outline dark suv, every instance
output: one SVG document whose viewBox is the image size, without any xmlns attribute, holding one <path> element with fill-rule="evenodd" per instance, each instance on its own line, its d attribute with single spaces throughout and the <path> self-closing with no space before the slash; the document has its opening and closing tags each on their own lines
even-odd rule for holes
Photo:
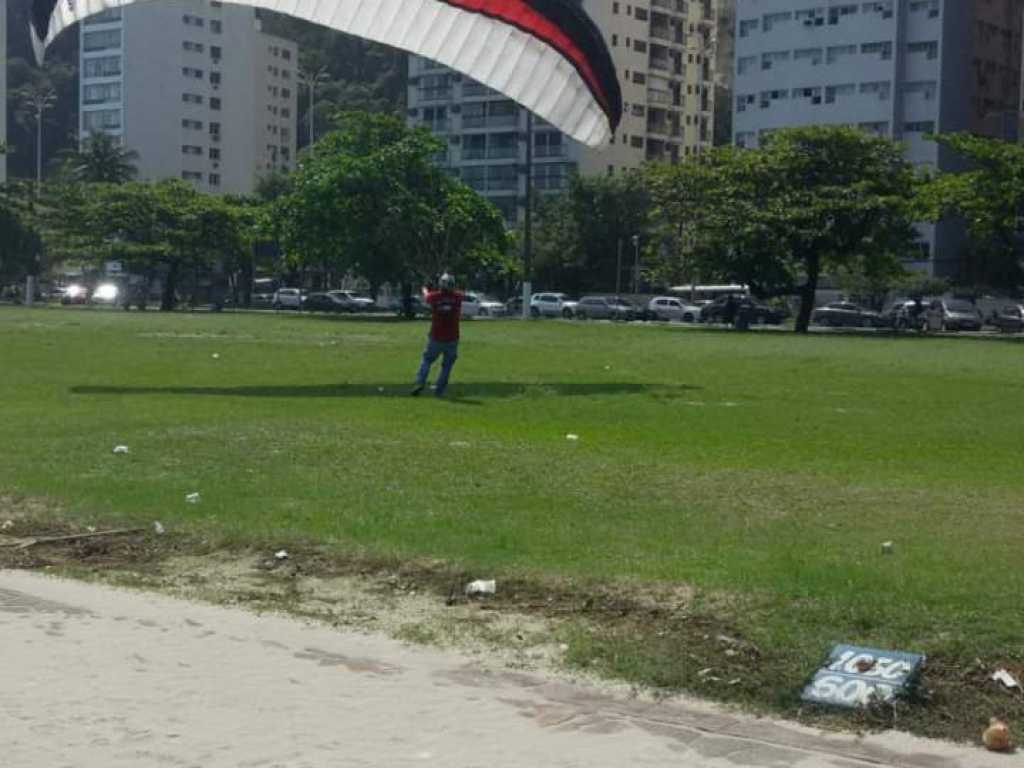
<svg viewBox="0 0 1024 768">
<path fill-rule="evenodd" d="M 749 296 L 741 294 L 731 294 L 725 296 L 721 296 L 702 308 L 700 318 L 701 322 L 708 323 L 728 323 L 735 322 L 742 313 L 750 324 L 764 324 L 779 325 L 785 320 L 786 312 L 759 302 Z"/>
</svg>

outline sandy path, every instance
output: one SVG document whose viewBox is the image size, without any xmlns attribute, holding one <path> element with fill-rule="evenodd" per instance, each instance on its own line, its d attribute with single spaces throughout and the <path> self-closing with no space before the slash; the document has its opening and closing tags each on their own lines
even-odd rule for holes
<svg viewBox="0 0 1024 768">
<path fill-rule="evenodd" d="M 914 766 L 946 768 L 1023 765 L 1023 760 L 891 734 L 865 739 L 821 734 L 798 727 L 733 715 L 699 703 L 654 704 L 621 698 L 539 677 L 487 670 L 457 654 L 409 647 L 381 637 L 348 633 L 288 619 L 16 572 L 0 571 L 0 766 L 10 768 L 144 768 L 151 766 L 298 768 L 423 765 L 450 768 L 518 768 L 664 766 L 692 768 Z"/>
</svg>

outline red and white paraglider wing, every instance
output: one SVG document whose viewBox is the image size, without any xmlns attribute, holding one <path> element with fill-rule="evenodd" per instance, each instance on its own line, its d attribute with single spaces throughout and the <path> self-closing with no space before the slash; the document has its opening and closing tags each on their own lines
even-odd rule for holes
<svg viewBox="0 0 1024 768">
<path fill-rule="evenodd" d="M 407 51 L 441 63 L 513 99 L 570 136 L 589 146 L 604 145 L 614 133 L 621 117 L 621 92 L 610 54 L 598 27 L 575 0 L 241 0 L 245 4 L 304 19 L 340 31 Z M 32 0 L 32 34 L 37 57 L 41 62 L 47 45 L 65 29 L 91 15 L 138 2 L 162 2 L 156 0 Z"/>
</svg>

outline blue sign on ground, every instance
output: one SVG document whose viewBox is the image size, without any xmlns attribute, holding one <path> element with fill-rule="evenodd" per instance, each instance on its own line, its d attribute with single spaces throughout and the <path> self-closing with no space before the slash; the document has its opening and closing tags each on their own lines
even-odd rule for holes
<svg viewBox="0 0 1024 768">
<path fill-rule="evenodd" d="M 872 703 L 888 702 L 906 693 L 916 682 L 925 660 L 924 655 L 845 645 L 838 645 L 833 648 L 825 665 L 817 671 L 803 692 L 802 699 L 809 702 L 853 708 L 864 707 Z"/>
</svg>

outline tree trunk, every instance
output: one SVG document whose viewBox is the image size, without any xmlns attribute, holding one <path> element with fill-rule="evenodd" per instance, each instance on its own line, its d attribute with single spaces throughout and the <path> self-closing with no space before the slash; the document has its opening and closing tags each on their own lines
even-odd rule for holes
<svg viewBox="0 0 1024 768">
<path fill-rule="evenodd" d="M 166 275 L 165 275 L 161 300 L 161 311 L 169 312 L 174 310 L 175 306 L 175 296 L 177 287 L 179 266 L 177 261 L 171 263 Z"/>
<path fill-rule="evenodd" d="M 807 277 L 806 281 L 800 289 L 800 297 L 801 301 L 795 329 L 797 333 L 807 334 L 809 328 L 811 316 L 814 308 L 817 287 L 820 275 L 821 264 L 819 254 L 810 254 L 806 259 Z"/>
</svg>

